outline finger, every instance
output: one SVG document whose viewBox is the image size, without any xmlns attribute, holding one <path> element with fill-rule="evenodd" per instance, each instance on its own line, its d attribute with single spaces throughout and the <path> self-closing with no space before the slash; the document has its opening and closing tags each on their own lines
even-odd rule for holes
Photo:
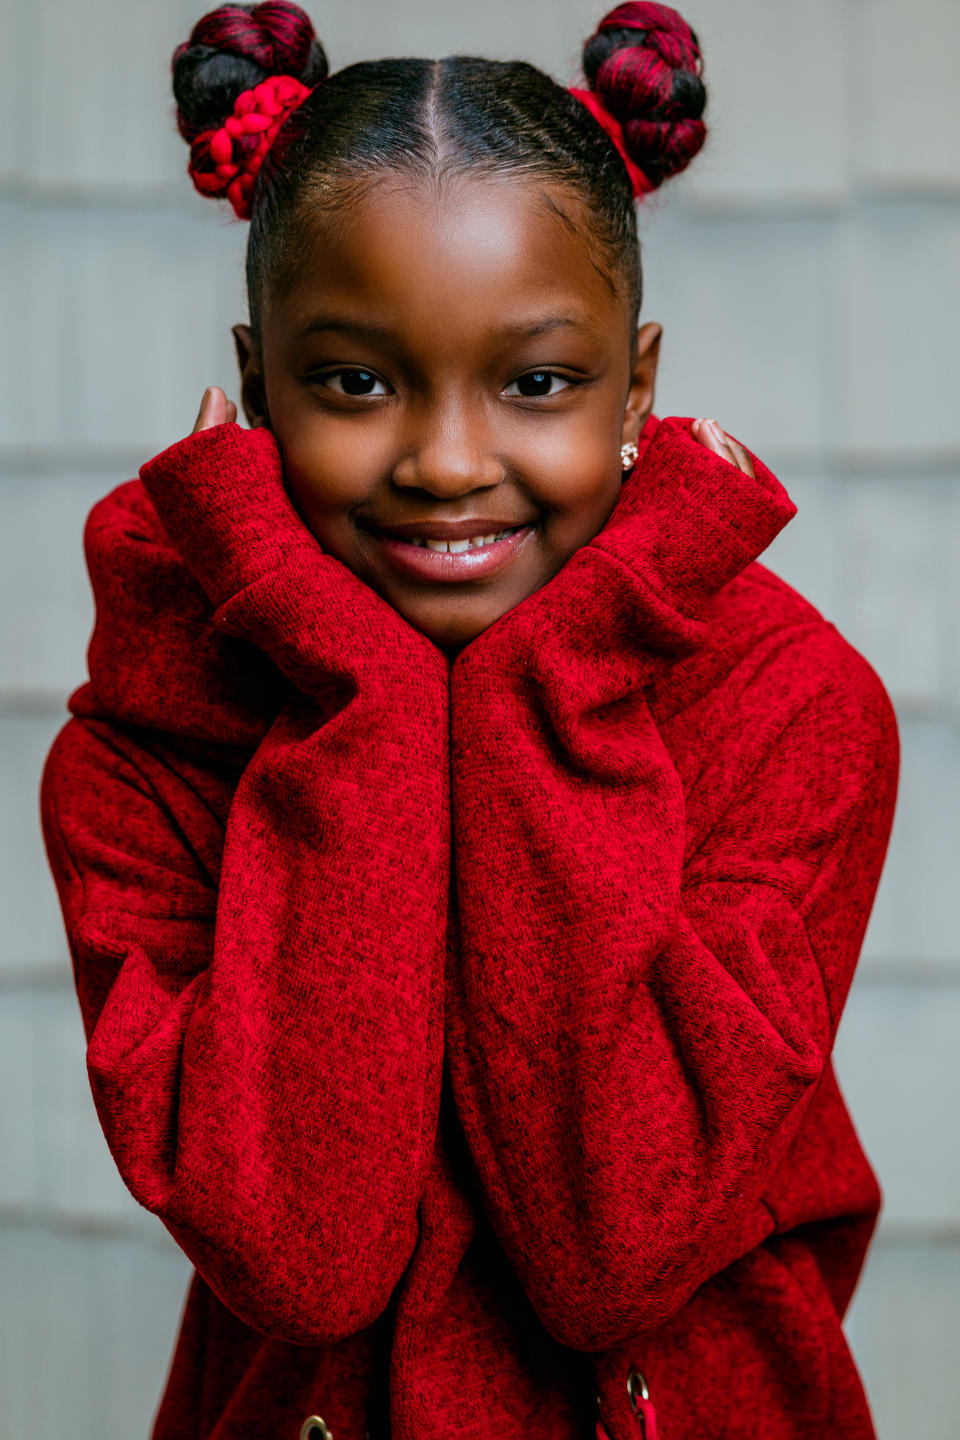
<svg viewBox="0 0 960 1440">
<path fill-rule="evenodd" d="M 731 437 L 726 435 L 727 443 L 732 450 L 739 468 L 752 478 L 756 478 L 753 463 L 748 453 L 742 445 Z"/>
<path fill-rule="evenodd" d="M 755 479 L 755 473 L 749 457 L 743 447 L 729 437 L 713 419 L 699 419 L 691 428 L 697 440 L 718 455 Z"/>
<path fill-rule="evenodd" d="M 198 415 L 192 433 L 230 421 L 229 409 L 233 407 L 233 420 L 236 416 L 236 407 L 228 400 L 220 387 L 212 386 L 205 390 Z"/>
<path fill-rule="evenodd" d="M 694 421 L 691 428 L 695 438 L 704 446 L 731 463 L 736 463 L 727 443 L 727 437 L 714 420 L 703 418 Z"/>
<path fill-rule="evenodd" d="M 211 387 L 207 387 L 204 392 L 192 433 L 197 433 L 202 430 L 210 427 L 213 422 L 211 418 L 211 401 L 212 391 Z"/>
</svg>

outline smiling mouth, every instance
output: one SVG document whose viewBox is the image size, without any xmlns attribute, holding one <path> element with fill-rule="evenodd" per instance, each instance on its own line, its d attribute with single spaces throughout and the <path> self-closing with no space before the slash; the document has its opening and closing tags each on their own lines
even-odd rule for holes
<svg viewBox="0 0 960 1440">
<path fill-rule="evenodd" d="M 395 570 L 409 578 L 419 581 L 446 583 L 478 580 L 497 573 L 512 562 L 537 527 L 533 523 L 483 535 L 478 535 L 452 540 L 443 540 L 417 535 L 401 536 L 383 531 L 371 531 L 382 554 Z"/>
<path fill-rule="evenodd" d="M 412 536 L 408 537 L 387 536 L 396 541 L 439 552 L 457 554 L 491 545 L 529 526 L 514 526 L 489 535 L 477 536 L 459 540 L 439 540 L 426 537 Z"/>
</svg>

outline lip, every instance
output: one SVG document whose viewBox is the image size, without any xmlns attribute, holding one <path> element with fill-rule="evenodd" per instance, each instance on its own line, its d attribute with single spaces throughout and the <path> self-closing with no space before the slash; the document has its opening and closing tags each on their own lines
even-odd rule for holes
<svg viewBox="0 0 960 1440">
<path fill-rule="evenodd" d="M 509 564 L 535 529 L 531 523 L 494 543 L 459 553 L 441 552 L 418 546 L 385 532 L 373 532 L 381 551 L 394 568 L 415 579 L 451 583 L 468 581 L 493 574 Z M 410 533 L 427 538 L 469 538 L 469 536 L 433 535 L 427 530 L 410 528 Z M 473 534 L 497 532 L 473 530 Z"/>
<path fill-rule="evenodd" d="M 438 540 L 463 540 L 496 533 L 506 529 L 513 529 L 519 526 L 530 526 L 535 522 L 522 519 L 480 517 L 453 521 L 435 521 L 405 522 L 400 524 L 378 526 L 363 521 L 363 526 L 379 535 L 424 538 Z"/>
</svg>

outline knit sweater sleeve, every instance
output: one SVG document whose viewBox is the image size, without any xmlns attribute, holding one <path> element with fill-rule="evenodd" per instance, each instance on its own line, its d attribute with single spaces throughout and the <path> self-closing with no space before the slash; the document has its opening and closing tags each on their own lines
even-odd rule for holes
<svg viewBox="0 0 960 1440">
<path fill-rule="evenodd" d="M 180 683 L 176 659 L 187 638 L 177 631 L 168 666 L 160 668 L 157 634 L 150 634 L 148 671 L 133 672 L 130 625 L 110 678 L 106 635 L 95 646 L 94 697 L 121 691 L 117 676 L 127 666 L 126 702 L 139 716 L 133 725 L 88 701 L 60 731 L 45 762 L 40 799 L 46 845 L 64 916 L 88 1042 L 87 1065 L 96 1107 L 117 1166 L 136 1200 L 158 1215 L 207 1283 L 233 1312 L 259 1331 L 296 1343 L 329 1345 L 368 1325 L 383 1309 L 416 1244 L 418 1202 L 435 1135 L 442 1055 L 442 996 L 449 855 L 447 660 L 351 573 L 271 516 L 267 548 L 236 543 L 224 506 L 219 520 L 213 493 L 228 487 L 249 524 L 253 491 L 270 487 L 262 452 L 242 438 L 205 433 L 169 451 L 150 479 L 164 486 L 171 531 L 188 522 L 186 487 L 177 495 L 177 467 L 189 469 L 195 492 L 188 521 L 207 543 L 204 574 L 218 630 L 250 639 L 298 680 L 240 772 L 231 776 L 216 747 L 145 727 L 153 710 L 168 716 Z M 190 719 L 197 705 L 195 656 L 191 659 Z M 152 622 L 170 624 L 170 595 Z"/>
<path fill-rule="evenodd" d="M 562 1344 L 594 1352 L 654 1328 L 678 1310 L 704 1281 L 758 1245 L 775 1227 L 763 1197 L 824 1073 L 885 856 L 897 788 L 899 744 L 893 708 L 876 673 L 826 620 L 779 637 L 749 684 L 763 700 L 727 716 L 728 752 L 712 757 L 695 783 L 718 788 L 714 823 L 706 836 L 689 829 L 684 783 L 654 721 L 645 687 L 671 657 L 691 655 L 709 639 L 711 598 L 766 546 L 796 508 L 756 456 L 756 481 L 694 445 L 686 422 L 664 420 L 606 527 L 545 586 L 495 623 L 457 657 L 451 676 L 452 812 L 458 948 L 448 974 L 448 1060 L 454 1096 L 494 1228 L 545 1326 Z"/>
</svg>

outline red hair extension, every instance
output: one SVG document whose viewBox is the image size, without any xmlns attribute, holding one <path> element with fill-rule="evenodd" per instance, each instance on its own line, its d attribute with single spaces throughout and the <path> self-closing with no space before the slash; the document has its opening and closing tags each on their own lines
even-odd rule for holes
<svg viewBox="0 0 960 1440">
<path fill-rule="evenodd" d="M 683 70 L 699 78 L 702 73 L 702 58 L 696 36 L 680 13 L 666 5 L 636 1 L 616 6 L 599 24 L 596 32 L 625 29 L 637 31 L 636 43 L 625 42 L 610 53 L 597 70 L 592 85 L 604 108 L 619 121 L 631 163 L 643 171 L 644 161 L 658 178 L 646 180 L 646 190 L 654 189 L 659 180 L 684 169 L 703 144 L 707 132 L 703 120 L 686 115 L 683 101 L 674 97 L 674 73 Z"/>
<path fill-rule="evenodd" d="M 252 195 L 257 175 L 266 153 L 287 117 L 313 92 L 290 75 L 271 75 L 252 89 L 244 91 L 237 97 L 232 114 L 219 129 L 201 132 L 193 141 L 188 169 L 196 189 L 204 195 L 226 195 L 239 219 L 249 219 L 252 211 Z"/>
<path fill-rule="evenodd" d="M 658 3 L 648 3 L 644 0 L 635 0 L 615 7 L 598 23 L 597 32 L 612 29 L 630 29 L 644 32 L 643 45 L 655 48 L 670 69 L 686 69 L 698 74 L 701 57 L 696 37 L 688 24 L 676 10 Z"/>
<path fill-rule="evenodd" d="M 635 164 L 628 151 L 622 127 L 614 115 L 606 109 L 599 97 L 593 91 L 570 87 L 570 93 L 584 104 L 604 130 L 609 134 L 621 156 L 630 176 L 634 195 L 639 197 L 650 192 L 656 188 L 640 167 Z"/>
<path fill-rule="evenodd" d="M 171 65 L 174 69 L 179 59 L 193 46 L 203 45 L 253 61 L 269 74 L 300 75 L 307 66 L 315 33 L 308 16 L 298 7 L 281 0 L 263 0 L 249 9 L 239 4 L 224 4 L 199 19 L 188 39 L 174 50 Z M 183 138 L 190 143 L 200 132 L 178 116 L 178 127 Z"/>
</svg>

